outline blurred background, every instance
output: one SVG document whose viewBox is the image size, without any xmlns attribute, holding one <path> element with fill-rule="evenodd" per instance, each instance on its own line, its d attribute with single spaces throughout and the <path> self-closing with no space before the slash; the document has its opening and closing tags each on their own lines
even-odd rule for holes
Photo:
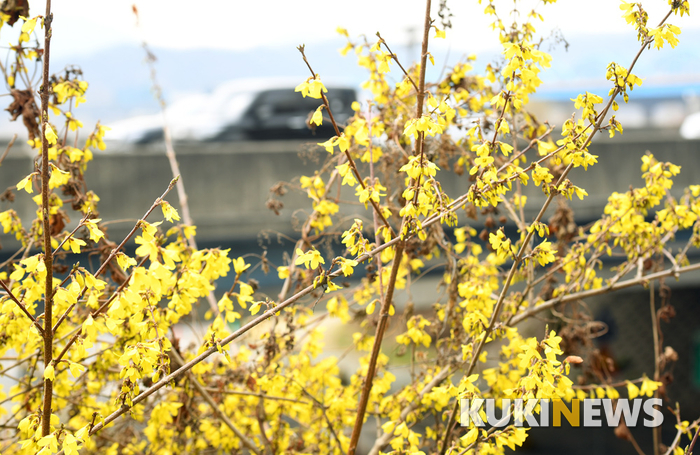
<svg viewBox="0 0 700 455">
<path fill-rule="evenodd" d="M 73 64 L 79 66 L 90 85 L 85 102 L 74 113 L 88 132 L 97 120 L 114 129 L 107 133 L 108 149 L 96 156 L 87 175 L 88 184 L 100 197 L 100 217 L 116 221 L 108 226 L 111 239 L 121 238 L 172 179 L 164 153 L 162 119 L 142 44 L 145 40 L 156 59 L 154 66 L 163 93 L 200 246 L 232 248 L 232 257 L 265 253 L 273 265 L 282 265 L 298 227 L 308 214 L 298 209 L 310 206 L 305 194 L 292 190 L 277 202 L 268 190 L 279 182 L 310 174 L 327 153 L 313 144 L 332 134 L 321 128 L 314 137 L 305 126 L 306 115 L 319 104 L 292 91 L 310 75 L 296 47 L 304 43 L 308 59 L 328 88 L 332 106 L 341 122 L 349 116 L 351 101 L 365 102 L 370 96 L 360 88 L 367 75 L 351 52 L 344 58 L 338 52 L 347 42 L 335 29 L 344 27 L 355 42 L 362 33 L 373 43 L 378 30 L 405 66 L 418 59 L 425 2 L 417 0 L 292 1 L 162 0 L 63 0 L 55 3 L 51 63 L 53 73 Z M 659 159 L 683 166 L 674 188 L 678 196 L 684 186 L 699 183 L 700 143 L 700 13 L 693 16 L 672 17 L 667 21 L 682 28 L 678 47 L 646 51 L 633 71 L 645 81 L 615 113 L 625 132 L 611 141 L 599 134 L 590 151 L 604 157 L 607 164 L 573 172 L 570 179 L 590 193 L 586 200 L 571 202 L 579 226 L 599 217 L 610 193 L 641 185 L 640 159 L 648 149 Z M 546 21 L 536 26 L 543 50 L 553 56 L 552 67 L 540 74 L 543 82 L 530 107 L 542 119 L 559 126 L 574 113 L 572 98 L 587 91 L 606 97 L 609 87 L 604 73 L 611 60 L 628 67 L 638 48 L 635 30 L 623 20 L 618 0 L 560 1 L 552 6 L 523 0 L 523 15 L 535 7 Z M 637 289 L 589 301 L 593 313 L 607 324 L 609 332 L 596 343 L 618 361 L 620 377 L 634 377 L 653 372 L 648 291 Z M 666 341 L 680 356 L 669 391 L 670 400 L 685 403 L 686 418 L 694 419 L 700 411 L 700 340 L 697 304 L 700 287 L 697 275 L 689 274 L 673 285 L 677 318 L 664 325 Z M 428 80 L 437 80 L 444 69 L 475 53 L 475 72 L 501 57 L 497 34 L 489 28 L 491 19 L 483 15 L 486 2 L 448 0 L 452 25 L 444 40 L 430 40 L 436 66 L 428 68 Z M 535 430 L 527 448 L 535 453 L 633 453 L 630 443 L 616 439 L 610 429 Z M 19 140 L 0 168 L 0 189 L 13 185 L 30 172 L 33 165 L 22 124 L 0 118 L 0 142 L 6 142 L 17 132 Z M 423 279 L 412 295 L 419 311 L 427 311 L 441 274 L 436 273 Z M 15 208 L 26 222 L 36 209 L 23 194 L 16 202 L 0 201 L 0 210 Z M 280 283 L 275 274 L 263 275 L 259 269 L 251 275 L 260 282 L 261 290 L 275 296 Z M 649 0 L 643 3 L 653 25 L 668 11 L 667 1 Z M 465 193 L 471 183 L 453 174 L 441 181 L 449 194 Z M 349 332 L 340 330 L 328 337 L 329 352 L 344 350 Z M 632 430 L 645 451 L 650 448 L 651 434 L 644 428 Z M 19 28 L 2 27 L 2 43 L 15 42 Z M 14 251 L 13 240 L 3 235 L 0 262 Z M 541 207 L 541 191 L 528 193 L 530 210 Z M 31 0 L 30 16 L 43 14 L 45 3 Z M 537 321 L 523 331 L 540 337 L 543 323 Z M 504 19 L 513 2 L 495 2 Z M 666 442 L 674 436 L 670 419 L 663 431 Z M 389 75 L 397 83 L 402 77 L 395 68 Z M 509 237 L 517 235 L 513 226 L 506 226 Z M 439 2 L 434 0 L 432 16 L 436 18 Z M 134 3 L 139 13 L 138 27 L 133 10 Z M 221 282 L 220 289 L 228 289 L 232 283 Z M 678 247 L 688 239 L 679 235 Z M 344 366 L 351 372 L 353 358 Z M 178 206 L 174 192 L 169 201 Z"/>
<path fill-rule="evenodd" d="M 371 43 L 375 41 L 378 30 L 406 66 L 418 58 L 424 5 L 420 0 L 392 1 L 325 1 L 316 7 L 304 2 L 269 0 L 252 2 L 212 0 L 194 2 L 153 0 L 146 1 L 118 0 L 99 2 L 88 0 L 65 0 L 55 6 L 52 66 L 55 71 L 67 65 L 79 65 L 90 84 L 87 103 L 76 113 L 86 126 L 99 119 L 108 125 L 130 118 L 159 113 L 141 43 L 146 41 L 157 58 L 156 69 L 166 102 L 172 106 L 179 101 L 192 107 L 227 83 L 239 79 L 238 88 L 245 89 L 253 79 L 284 78 L 299 83 L 309 75 L 295 47 L 305 43 L 308 57 L 324 81 L 358 88 L 366 76 L 351 54 L 342 58 L 337 51 L 347 43 L 336 31 L 336 27 L 346 28 L 354 41 L 363 33 Z M 563 0 L 551 5 L 525 0 L 520 9 L 523 16 L 534 7 L 546 21 L 536 24 L 537 36 L 544 39 L 541 49 L 553 55 L 552 67 L 543 73 L 543 87 L 533 99 L 542 115 L 558 125 L 573 112 L 569 99 L 587 90 L 604 96 L 608 89 L 604 68 L 613 60 L 627 67 L 638 48 L 635 30 L 624 21 L 616 0 L 593 0 L 585 2 Z M 693 121 L 688 117 L 700 110 L 700 15 L 669 18 L 669 22 L 682 28 L 679 45 L 675 49 L 649 50 L 634 71 L 645 80 L 643 86 L 634 90 L 631 103 L 617 114 L 625 129 L 651 128 L 679 132 L 686 119 L 685 137 L 700 137 L 700 119 Z M 477 55 L 477 70 L 501 55 L 496 33 L 489 28 L 492 16 L 482 14 L 486 3 L 448 1 L 453 28 L 447 31 L 447 38 L 431 40 L 431 48 L 436 64 L 427 77 L 437 78 L 445 65 L 453 65 L 471 53 Z M 667 1 L 644 1 L 652 25 L 657 23 L 668 10 Z M 513 2 L 495 2 L 500 16 L 507 20 Z M 44 1 L 31 1 L 30 16 L 44 14 Z M 20 130 L 19 125 L 0 123 L 0 137 Z M 14 31 L 5 26 L 1 35 L 4 42 L 14 41 Z M 182 113 L 170 114 L 170 122 L 177 123 Z M 132 10 L 133 4 L 139 9 L 139 24 Z M 432 15 L 437 17 L 438 0 L 434 2 Z M 362 102 L 368 95 L 358 94 Z"/>
</svg>

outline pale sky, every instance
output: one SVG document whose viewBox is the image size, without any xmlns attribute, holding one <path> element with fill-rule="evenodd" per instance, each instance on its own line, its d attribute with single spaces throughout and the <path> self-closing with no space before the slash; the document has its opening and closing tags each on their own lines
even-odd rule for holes
<svg viewBox="0 0 700 455">
<path fill-rule="evenodd" d="M 327 0 L 319 1 L 263 0 L 54 0 L 54 56 L 68 56 L 99 52 L 120 44 L 139 43 L 144 37 L 152 47 L 248 49 L 263 46 L 310 44 L 339 38 L 335 30 L 337 26 L 347 28 L 353 37 L 363 33 L 372 38 L 378 30 L 389 43 L 404 45 L 409 41 L 408 28 L 421 29 L 425 5 L 423 0 Z M 523 11 L 528 11 L 535 5 L 546 21 L 537 31 L 546 36 L 553 27 L 559 27 L 567 35 L 609 32 L 635 34 L 634 30 L 622 18 L 618 0 L 561 0 L 553 5 L 544 5 L 540 2 L 525 0 Z M 497 44 L 494 33 L 489 30 L 490 19 L 482 14 L 486 3 L 480 4 L 475 0 L 447 0 L 453 14 L 453 29 L 447 32 L 447 40 L 440 45 L 477 52 Z M 642 2 L 650 17 L 650 24 L 657 24 L 669 7 L 665 0 L 647 0 Z M 693 16 L 673 17 L 668 21 L 683 28 L 700 28 L 700 12 Z M 45 1 L 32 0 L 30 15 L 44 14 Z M 135 3 L 139 9 L 141 27 L 137 30 L 131 7 Z M 503 12 L 509 11 L 514 3 L 510 0 L 496 1 L 496 9 L 502 4 Z M 438 0 L 433 0 L 433 17 L 437 18 Z M 6 42 L 6 29 L 0 38 Z"/>
</svg>

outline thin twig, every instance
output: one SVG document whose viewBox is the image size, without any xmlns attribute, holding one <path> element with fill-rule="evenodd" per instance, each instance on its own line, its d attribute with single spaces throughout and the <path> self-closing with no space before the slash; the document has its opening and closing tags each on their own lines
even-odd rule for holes
<svg viewBox="0 0 700 455">
<path fill-rule="evenodd" d="M 674 412 L 675 416 L 676 414 L 677 426 L 676 424 L 677 431 L 676 435 L 672 443 L 668 448 L 664 455 L 671 455 L 676 447 L 679 445 L 681 438 L 684 433 L 682 430 L 682 424 L 680 416 L 680 412 L 677 408 Z M 690 424 L 688 428 L 696 427 L 696 432 L 694 436 L 688 451 L 687 455 L 692 455 L 692 450 L 697 439 L 700 428 L 697 426 L 700 425 L 700 418 Z"/>
<path fill-rule="evenodd" d="M 559 303 L 567 302 L 582 299 L 641 284 L 654 280 L 663 278 L 693 271 L 700 270 L 700 263 L 698 263 L 676 269 L 672 268 L 663 271 L 624 281 L 619 281 L 613 284 L 596 289 L 587 290 L 572 294 L 567 295 L 561 298 L 556 298 L 548 300 L 512 318 L 509 325 L 513 326 L 541 312 L 546 310 Z"/>
<path fill-rule="evenodd" d="M 0 281 L 0 285 L 7 293 L 11 300 L 13 300 L 26 316 L 31 319 L 33 323 L 43 338 L 44 329 L 41 325 L 20 301 L 14 294 L 5 284 L 1 279 Z"/>
<path fill-rule="evenodd" d="M 687 455 L 692 455 L 694 448 L 695 445 L 698 439 L 698 435 L 700 434 L 700 428 L 696 428 L 695 434 L 688 449 Z M 697 421 L 697 419 L 695 423 L 699 422 Z"/>
<path fill-rule="evenodd" d="M 345 451 L 343 449 L 342 444 L 337 433 L 333 427 L 332 423 L 326 411 L 326 407 L 315 397 L 302 386 L 298 382 L 294 381 L 300 388 L 303 393 L 311 399 L 314 403 L 321 411 L 328 426 L 330 432 L 335 440 L 337 444 L 338 448 L 342 455 L 345 455 Z"/>
<path fill-rule="evenodd" d="M 301 400 L 285 397 L 277 396 L 266 394 L 254 392 L 239 391 L 229 390 L 221 390 L 216 388 L 206 387 L 205 390 L 209 392 L 218 393 L 226 395 L 254 396 L 255 397 L 273 400 L 291 402 L 301 404 L 309 405 L 313 405 L 313 403 Z"/>
<path fill-rule="evenodd" d="M 451 375 L 455 371 L 449 368 L 445 368 L 435 375 L 432 380 L 425 385 L 418 394 L 407 406 L 403 408 L 396 424 L 397 427 L 401 422 L 405 422 L 409 415 L 420 406 L 421 400 L 423 396 L 431 391 Z M 377 439 L 369 452 L 369 455 L 377 455 L 383 446 L 384 447 L 393 437 L 393 430 L 390 432 L 386 432 Z"/>
<path fill-rule="evenodd" d="M 255 444 L 238 429 L 229 418 L 219 407 L 212 397 L 207 391 L 199 382 L 197 378 L 188 370 L 187 375 L 189 380 L 208 404 L 209 404 L 213 411 L 219 418 L 241 441 L 249 450 L 256 455 L 261 455 Z M 176 361 L 182 365 L 186 362 L 184 360 L 175 349 L 171 349 L 170 353 Z"/>
<path fill-rule="evenodd" d="M 265 430 L 265 415 L 264 402 L 262 399 L 258 401 L 256 409 L 256 418 L 258 425 L 261 440 L 262 440 L 265 447 L 265 451 L 266 455 L 274 455 L 274 450 L 270 440 L 267 436 Z"/>
<path fill-rule="evenodd" d="M 373 186 L 376 182 L 375 178 L 373 148 L 371 142 L 368 146 L 369 156 L 370 181 Z M 373 225 L 375 236 L 375 245 L 380 246 L 383 240 L 382 237 L 379 233 L 379 222 L 376 211 L 373 211 Z M 378 278 L 380 295 L 381 301 L 384 301 L 383 270 L 383 264 L 380 259 L 377 263 Z M 372 121 L 371 115 L 372 105 L 370 102 L 368 110 L 368 118 L 367 122 L 368 124 L 369 136 L 371 137 L 372 126 L 371 119 Z"/>
<path fill-rule="evenodd" d="M 9 142 L 5 150 L 0 158 L 0 165 L 1 167 L 2 163 L 8 154 L 15 141 L 17 137 L 17 134 L 14 134 L 12 138 Z"/>
<path fill-rule="evenodd" d="M 144 264 L 148 258 L 148 256 L 144 256 L 141 260 L 124 281 L 113 293 L 111 297 L 104 302 L 99 308 L 90 313 L 90 316 L 94 318 L 105 310 L 126 286 L 130 281 L 136 269 Z M 71 346 L 78 338 L 81 332 L 81 326 L 78 326 L 74 332 L 71 338 L 56 358 L 57 363 L 61 360 Z M 55 326 L 57 327 L 63 319 L 60 319 Z M 65 312 L 62 318 L 68 314 Z"/>
<path fill-rule="evenodd" d="M 594 390 L 600 387 L 608 387 L 615 388 L 624 386 L 628 383 L 642 383 L 646 378 L 637 378 L 639 379 L 620 381 L 615 383 L 605 384 L 599 384 L 577 385 L 575 384 L 570 387 L 576 390 L 582 390 L 587 391 Z"/>
<path fill-rule="evenodd" d="M 106 258 L 93 276 L 97 277 L 106 270 L 109 263 L 113 260 L 116 255 L 132 237 L 141 225 L 141 223 L 145 221 L 155 208 L 158 207 L 168 193 L 172 190 L 179 178 L 177 175 L 169 184 L 167 188 L 161 196 L 157 198 L 141 219 L 136 223 L 132 229 L 117 247 L 111 251 L 107 258 Z M 89 286 L 85 285 L 82 289 L 75 303 L 71 304 L 66 310 L 54 327 L 55 332 L 70 313 L 76 304 L 85 294 Z"/>
<path fill-rule="evenodd" d="M 654 354 L 654 381 L 659 381 L 660 370 L 659 370 L 661 361 L 660 356 L 661 354 L 659 344 L 659 323 L 655 306 L 655 282 L 651 280 L 649 288 L 650 298 L 650 307 L 652 323 L 653 344 Z M 653 442 L 653 451 L 654 455 L 660 455 L 661 427 L 657 425 L 657 427 L 652 428 Z M 658 398 L 658 388 L 654 393 L 654 398 Z"/>
<path fill-rule="evenodd" d="M 354 174 L 360 185 L 361 185 L 364 190 L 366 186 L 348 149 L 344 151 L 345 155 Z M 341 136 L 339 128 L 331 111 L 329 101 L 325 95 L 321 90 L 321 96 L 325 107 L 328 112 L 337 137 Z M 393 229 L 386 218 L 383 214 L 377 202 L 370 198 L 369 201 L 373 207 L 373 208 L 386 227 L 395 235 Z M 304 46 L 302 45 L 297 48 L 302 55 L 303 59 L 314 78 L 317 76 L 307 59 L 304 52 Z"/>
<path fill-rule="evenodd" d="M 628 432 L 627 435 L 629 438 L 630 443 L 632 444 L 634 448 L 638 455 L 645 455 L 644 451 L 641 449 L 631 432 Z"/>
<path fill-rule="evenodd" d="M 379 39 L 381 44 L 384 44 L 391 57 L 397 64 L 403 72 L 406 77 L 413 86 L 417 93 L 421 91 L 409 74 L 402 65 L 398 59 L 395 53 L 393 53 L 386 42 L 381 36 L 379 32 L 375 33 Z"/>
<path fill-rule="evenodd" d="M 173 177 L 181 176 L 178 164 L 167 117 L 167 105 L 162 94 L 162 90 L 158 81 L 155 65 L 155 57 L 144 39 L 142 46 L 147 55 L 146 61 L 149 66 L 154 95 L 159 103 L 163 120 L 162 128 L 163 132 L 166 154 Z M 185 225 L 194 226 L 194 223 L 190 213 L 188 198 L 184 184 L 184 179 L 179 178 L 176 185 L 176 189 L 180 206 L 182 213 L 182 218 Z M 207 296 L 207 300 L 212 310 L 215 314 L 219 314 L 217 302 L 213 290 Z M 194 235 L 187 237 L 188 245 L 194 250 L 199 250 Z M 137 23 L 139 27 L 139 19 L 137 7 L 133 6 L 132 10 L 136 17 Z"/>
<path fill-rule="evenodd" d="M 88 211 L 84 216 L 82 219 L 69 235 L 64 238 L 61 242 L 56 248 L 53 253 L 55 255 L 66 242 L 73 237 L 76 232 L 82 227 L 83 227 L 85 222 L 89 217 L 91 214 L 89 210 Z"/>
</svg>

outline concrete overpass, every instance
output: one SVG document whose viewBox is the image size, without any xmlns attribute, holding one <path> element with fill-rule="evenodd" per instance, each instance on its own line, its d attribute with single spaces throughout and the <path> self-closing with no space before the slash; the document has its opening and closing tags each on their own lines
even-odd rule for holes
<svg viewBox="0 0 700 455">
<path fill-rule="evenodd" d="M 280 181 L 289 181 L 300 175 L 311 175 L 327 154 L 321 147 L 298 141 L 261 141 L 256 142 L 204 143 L 175 144 L 179 165 L 189 198 L 192 217 L 198 227 L 198 240 L 207 243 L 254 239 L 263 228 L 293 234 L 293 216 L 297 210 L 311 210 L 305 193 L 290 191 L 282 199 L 284 207 L 278 216 L 266 207 L 269 189 Z M 700 140 L 685 140 L 661 134 L 640 132 L 610 139 L 600 138 L 590 148 L 591 152 L 600 156 L 599 163 L 585 172 L 581 167 L 570 174 L 571 180 L 590 194 L 583 202 L 575 198 L 571 204 L 578 222 L 599 218 L 608 196 L 614 191 L 625 192 L 631 185 L 642 186 L 640 157 L 649 149 L 659 160 L 668 161 L 681 166 L 681 174 L 675 178 L 674 193 L 679 194 L 683 187 L 700 183 Z M 88 186 L 101 197 L 98 207 L 102 220 L 126 220 L 110 223 L 110 236 L 115 239 L 123 235 L 165 189 L 172 177 L 161 143 L 156 145 L 109 147 L 109 153 L 97 153 L 86 174 Z M 25 146 L 15 147 L 0 166 L 0 190 L 13 185 L 33 170 L 33 153 Z M 446 192 L 454 196 L 464 193 L 469 187 L 468 175 L 458 176 L 446 170 L 438 174 Z M 22 191 L 13 203 L 0 202 L 0 211 L 13 207 L 26 223 L 34 216 L 35 206 Z M 545 199 L 540 190 L 530 184 L 526 189 L 528 203 L 526 217 L 532 218 Z M 167 199 L 178 208 L 177 194 L 173 190 Z M 363 212 L 368 215 L 360 205 L 346 210 Z M 6 248 L 11 246 L 11 239 L 3 237 Z M 297 211 L 296 216 L 303 220 L 306 215 Z"/>
</svg>

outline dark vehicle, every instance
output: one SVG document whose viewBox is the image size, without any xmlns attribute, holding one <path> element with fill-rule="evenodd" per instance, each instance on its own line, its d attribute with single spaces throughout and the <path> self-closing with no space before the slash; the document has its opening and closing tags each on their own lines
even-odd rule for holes
<svg viewBox="0 0 700 455">
<path fill-rule="evenodd" d="M 217 135 L 211 138 L 212 141 L 256 140 L 313 139 L 325 140 L 335 135 L 334 129 L 326 111 L 324 109 L 324 122 L 313 129 L 307 125 L 311 115 L 323 101 L 309 97 L 304 98 L 292 89 L 275 89 L 260 92 L 243 115 L 240 121 L 225 128 Z M 329 87 L 327 97 L 335 120 L 339 125 L 344 123 L 354 114 L 350 106 L 356 99 L 356 94 L 354 89 Z"/>
<path fill-rule="evenodd" d="M 324 120 L 321 126 L 310 128 L 308 124 L 311 114 L 322 104 L 322 100 L 302 96 L 289 81 L 282 82 L 254 81 L 232 81 L 221 86 L 210 94 L 195 94 L 183 97 L 167 108 L 167 119 L 172 138 L 177 141 L 207 141 L 211 142 L 304 139 L 323 141 L 336 135 L 327 113 L 324 109 Z M 163 141 L 163 115 L 157 114 L 135 117 L 111 124 L 112 129 L 107 136 L 108 140 L 139 144 Z M 342 126 L 353 114 L 351 106 L 357 97 L 355 90 L 347 87 L 327 86 L 327 96 L 336 122 Z"/>
</svg>

